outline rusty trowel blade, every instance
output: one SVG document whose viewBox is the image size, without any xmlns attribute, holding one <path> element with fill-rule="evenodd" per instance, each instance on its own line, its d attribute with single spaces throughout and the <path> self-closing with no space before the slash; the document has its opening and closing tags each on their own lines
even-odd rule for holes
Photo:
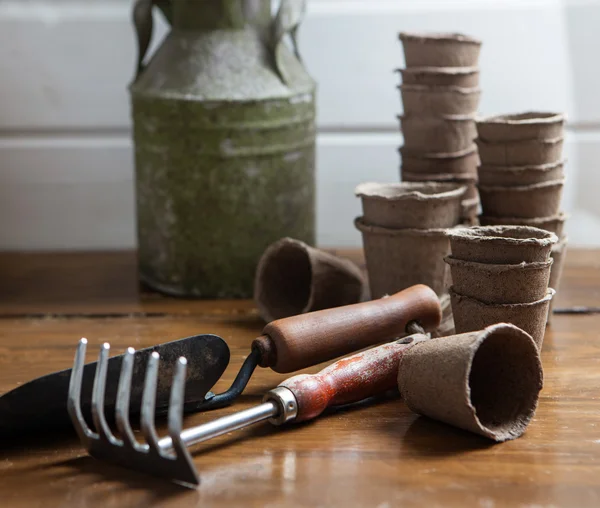
<svg viewBox="0 0 600 508">
<path fill-rule="evenodd" d="M 166 413 L 169 401 L 170 388 L 175 362 L 179 357 L 186 357 L 188 362 L 185 390 L 185 402 L 201 401 L 227 368 L 230 357 L 229 348 L 223 339 L 215 335 L 207 335 L 194 336 L 139 350 L 135 354 L 130 405 L 132 414 L 139 414 L 146 367 L 148 358 L 152 352 L 158 352 L 161 358 L 157 391 L 156 413 Z M 32 380 L 5 394 L 0 397 L 0 436 L 18 434 L 41 428 L 58 427 L 70 427 L 71 423 L 67 410 L 67 402 L 69 382 L 72 369 L 66 369 Z M 109 358 L 106 387 L 105 410 L 107 416 L 113 415 L 123 354 Z M 86 364 L 83 372 L 82 391 L 82 411 L 87 420 L 91 422 L 91 395 L 96 366 L 96 362 Z"/>
</svg>

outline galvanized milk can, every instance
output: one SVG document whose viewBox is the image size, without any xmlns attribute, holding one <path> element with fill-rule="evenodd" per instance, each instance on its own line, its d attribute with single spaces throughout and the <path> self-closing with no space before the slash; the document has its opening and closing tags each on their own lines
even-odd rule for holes
<svg viewBox="0 0 600 508">
<path fill-rule="evenodd" d="M 296 48 L 296 33 L 305 9 L 304 0 L 283 0 L 276 16 L 271 15 L 271 0 L 137 0 L 133 11 L 138 38 L 139 56 L 137 75 L 130 88 L 134 129 L 140 278 L 150 287 L 169 294 L 195 297 L 234 298 L 251 296 L 255 267 L 264 248 L 284 235 L 314 244 L 315 84 L 306 71 Z M 158 6 L 171 24 L 171 31 L 147 64 L 143 63 L 152 37 L 152 6 Z"/>
</svg>

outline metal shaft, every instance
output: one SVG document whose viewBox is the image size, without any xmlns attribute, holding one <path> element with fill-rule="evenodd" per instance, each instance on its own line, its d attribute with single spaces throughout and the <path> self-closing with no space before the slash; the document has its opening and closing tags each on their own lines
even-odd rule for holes
<svg viewBox="0 0 600 508">
<path fill-rule="evenodd" d="M 274 401 L 267 401 L 258 406 L 229 415 L 201 425 L 184 430 L 181 434 L 181 439 L 186 446 L 190 446 L 245 427 L 255 423 L 276 417 L 279 413 L 279 407 Z M 159 447 L 163 450 L 169 450 L 172 446 L 172 440 L 169 436 L 158 441 Z"/>
</svg>

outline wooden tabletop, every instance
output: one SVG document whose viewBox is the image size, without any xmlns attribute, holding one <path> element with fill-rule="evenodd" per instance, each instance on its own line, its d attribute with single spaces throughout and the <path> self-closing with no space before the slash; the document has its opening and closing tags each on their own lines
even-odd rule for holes
<svg viewBox="0 0 600 508">
<path fill-rule="evenodd" d="M 171 506 L 175 507 L 246 506 L 467 506 L 490 507 L 517 506 L 600 506 L 600 315 L 590 315 L 557 315 L 546 333 L 542 357 L 545 370 L 545 384 L 536 416 L 522 439 L 495 445 L 479 437 L 412 414 L 394 395 L 327 414 L 311 423 L 275 428 L 264 422 L 191 449 L 203 483 L 194 491 L 98 462 L 87 456 L 74 435 L 50 433 L 0 444 L 0 507 L 64 507 Z M 128 344 L 138 348 L 199 333 L 220 334 L 231 346 L 231 363 L 216 390 L 227 388 L 263 325 L 250 301 L 178 301 L 138 291 L 133 253 L 92 254 L 0 254 L 0 394 L 36 376 L 71 366 L 76 340 L 85 335 L 94 347 L 107 340 L 120 353 Z M 600 251 L 570 251 L 556 307 L 600 306 Z M 286 377 L 258 368 L 244 395 L 231 407 L 185 418 L 186 427 L 259 403 L 262 394 Z"/>
</svg>

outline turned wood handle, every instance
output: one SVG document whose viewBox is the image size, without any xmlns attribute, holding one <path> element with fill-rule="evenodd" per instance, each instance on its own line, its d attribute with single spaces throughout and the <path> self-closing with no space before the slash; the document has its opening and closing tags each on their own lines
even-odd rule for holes
<svg viewBox="0 0 600 508">
<path fill-rule="evenodd" d="M 390 341 L 405 333 L 406 325 L 412 321 L 416 321 L 426 330 L 432 330 L 439 326 L 441 319 L 441 307 L 438 297 L 432 289 L 423 285 L 415 285 L 391 296 L 372 301 L 309 313 L 273 321 L 264 328 L 263 335 L 254 341 L 252 346 L 261 352 L 261 366 L 271 368 L 277 372 L 284 373 L 291 372 L 357 351 L 366 347 Z"/>
<path fill-rule="evenodd" d="M 403 354 L 415 344 L 430 339 L 424 335 L 414 335 L 408 339 L 410 343 L 395 342 L 382 345 L 339 360 L 315 375 L 300 374 L 285 381 L 279 385 L 288 388 L 295 396 L 298 407 L 298 413 L 295 421 L 304 421 L 317 417 L 328 407 L 356 402 L 375 395 L 380 394 L 397 387 L 397 382 L 399 363 Z"/>
</svg>

